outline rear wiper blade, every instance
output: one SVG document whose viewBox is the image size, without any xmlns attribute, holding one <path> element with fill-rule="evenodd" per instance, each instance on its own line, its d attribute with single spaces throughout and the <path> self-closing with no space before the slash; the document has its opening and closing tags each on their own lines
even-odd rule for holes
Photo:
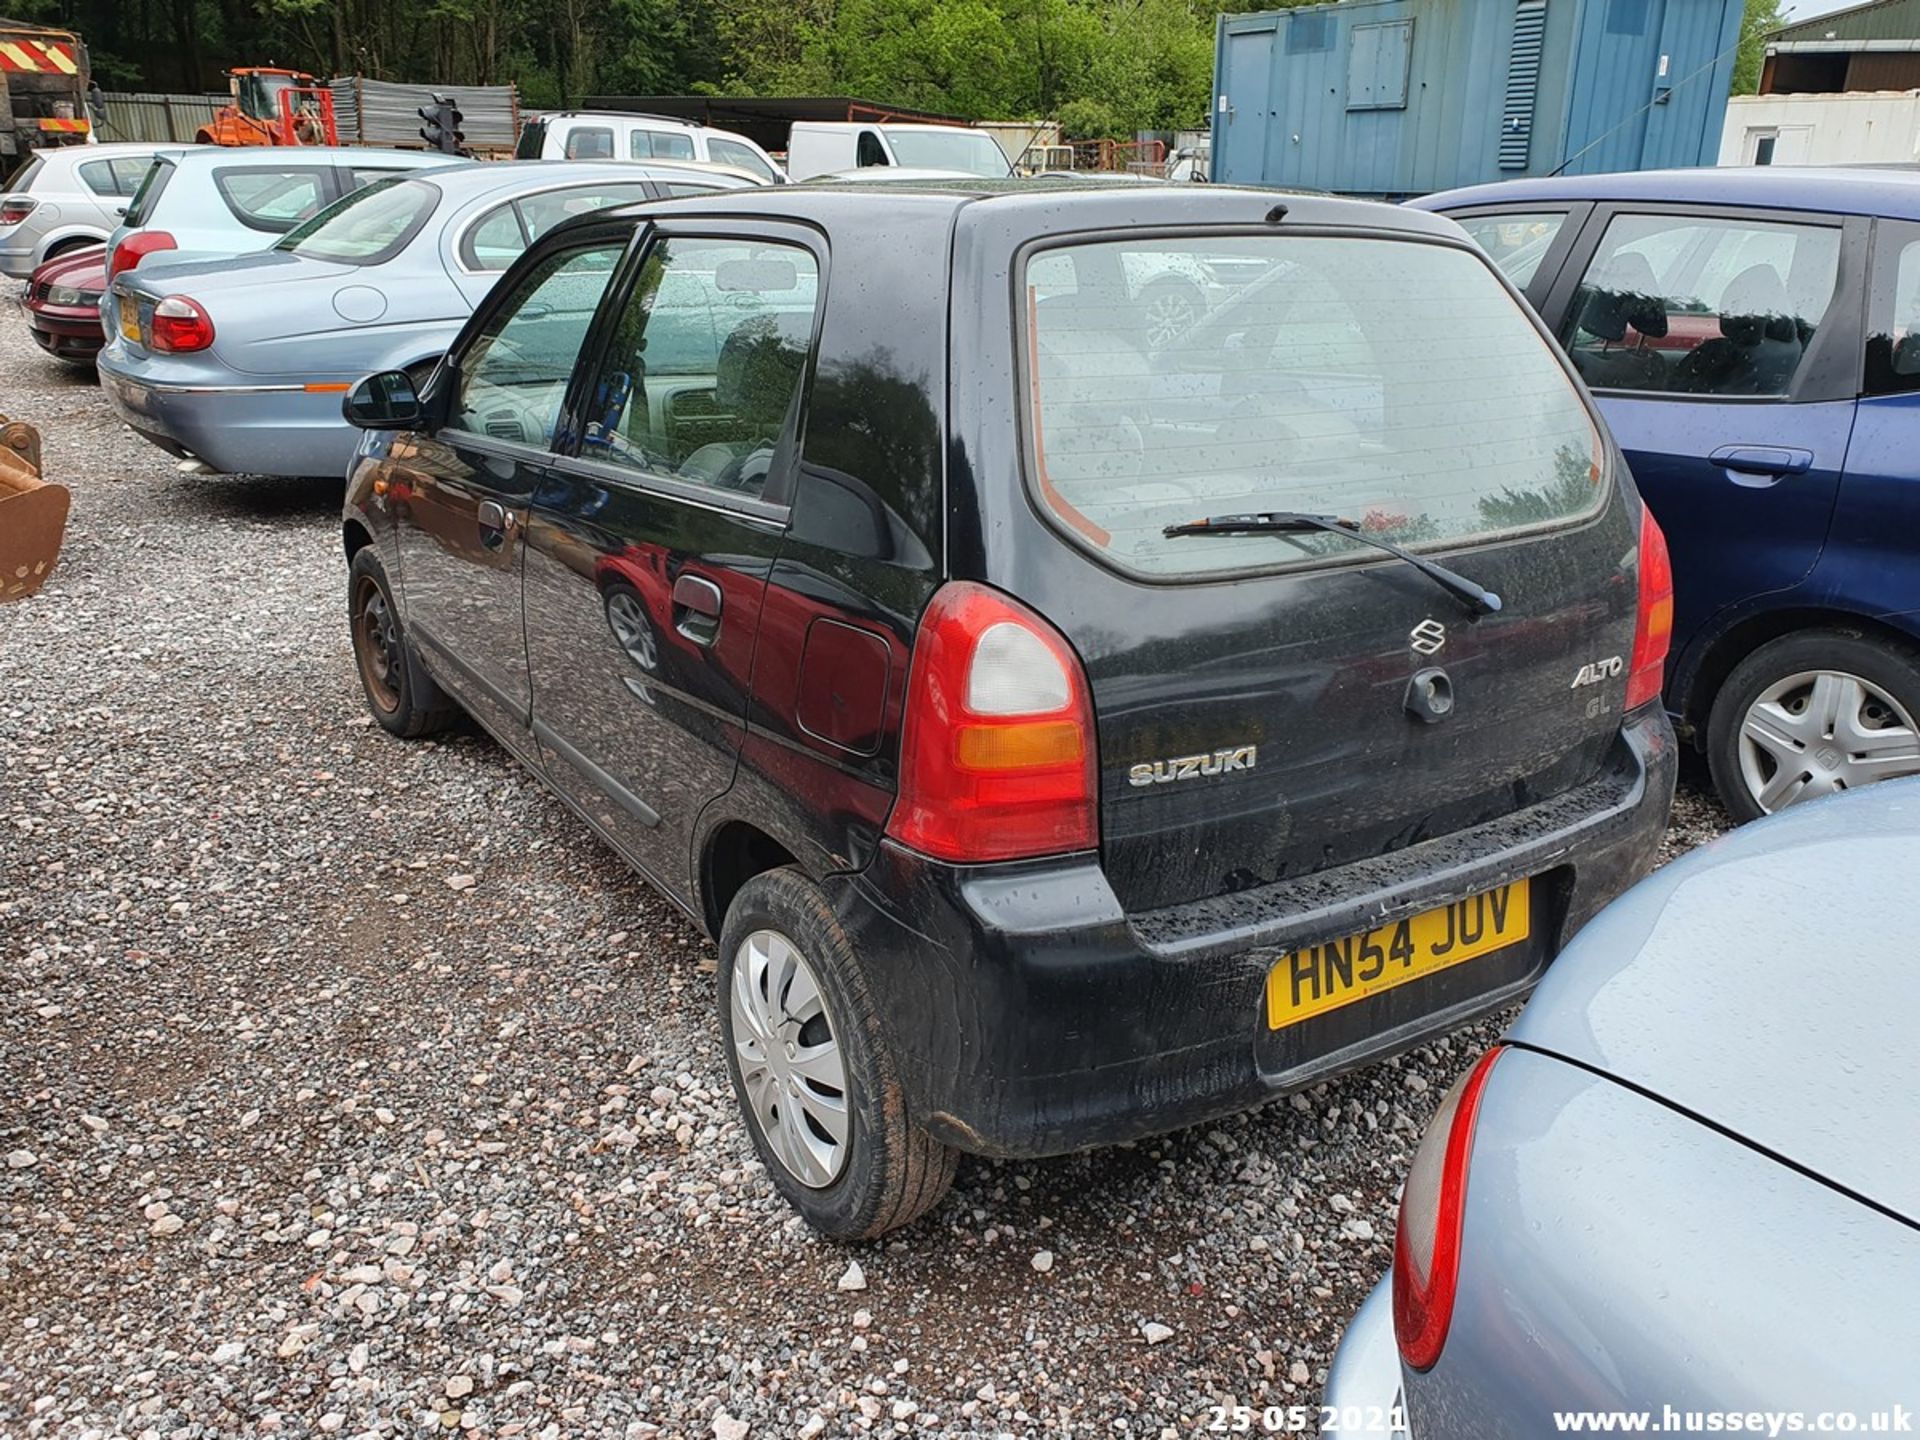
<svg viewBox="0 0 1920 1440">
<path fill-rule="evenodd" d="M 1307 532 L 1322 532 L 1341 535 L 1372 546 L 1403 560 L 1439 584 L 1476 615 L 1496 613 L 1502 609 L 1502 597 L 1463 575 L 1413 552 L 1342 517 L 1301 512 L 1256 512 L 1224 515 L 1163 527 L 1166 537 L 1193 535 L 1297 534 Z"/>
</svg>

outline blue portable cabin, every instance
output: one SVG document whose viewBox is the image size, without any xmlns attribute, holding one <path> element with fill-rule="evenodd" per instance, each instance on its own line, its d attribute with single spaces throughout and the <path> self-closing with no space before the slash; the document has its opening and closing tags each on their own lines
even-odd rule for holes
<svg viewBox="0 0 1920 1440">
<path fill-rule="evenodd" d="M 1287 186 L 1396 198 L 1507 178 L 1713 164 L 1717 157 L 1743 10 L 1742 0 L 1345 0 L 1341 3 L 1218 18 L 1212 117 L 1212 179 L 1227 183 Z"/>
</svg>

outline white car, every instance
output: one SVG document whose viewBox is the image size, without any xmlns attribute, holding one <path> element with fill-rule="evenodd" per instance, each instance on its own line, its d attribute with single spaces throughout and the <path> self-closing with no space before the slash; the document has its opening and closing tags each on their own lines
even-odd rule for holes
<svg viewBox="0 0 1920 1440">
<path fill-rule="evenodd" d="M 48 259 L 64 251 L 104 242 L 120 222 L 120 217 L 157 151 L 181 147 L 144 142 L 68 146 L 38 150 L 0 195 L 0 273 L 24 279 Z"/>
<path fill-rule="evenodd" d="M 789 177 L 796 181 L 868 168 L 903 167 L 921 176 L 1008 178 L 1014 171 L 1003 150 L 990 132 L 959 125 L 800 121 L 791 126 L 787 159 Z"/>
<path fill-rule="evenodd" d="M 673 118 L 633 113 L 565 111 L 529 118 L 522 127 L 515 153 L 517 159 L 696 161 L 732 167 L 770 184 L 783 183 L 787 177 L 764 150 L 744 135 Z"/>
</svg>

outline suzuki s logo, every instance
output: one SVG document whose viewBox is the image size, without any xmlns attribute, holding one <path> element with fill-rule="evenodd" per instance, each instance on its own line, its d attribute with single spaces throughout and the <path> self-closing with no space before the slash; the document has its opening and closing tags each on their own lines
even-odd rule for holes
<svg viewBox="0 0 1920 1440">
<path fill-rule="evenodd" d="M 1409 636 L 1411 648 L 1422 655 L 1433 655 L 1446 645 L 1446 631 L 1444 625 L 1431 618 L 1426 618 L 1412 629 Z"/>
<path fill-rule="evenodd" d="M 1622 658 L 1617 655 L 1582 665 L 1573 680 L 1570 688 L 1575 689 L 1597 684 L 1623 675 L 1624 665 Z"/>
<path fill-rule="evenodd" d="M 1250 770 L 1257 764 L 1257 745 L 1247 745 L 1216 750 L 1211 755 L 1194 755 L 1133 765 L 1128 773 L 1130 786 L 1141 788 L 1197 778 L 1217 776 L 1232 771 Z"/>
</svg>

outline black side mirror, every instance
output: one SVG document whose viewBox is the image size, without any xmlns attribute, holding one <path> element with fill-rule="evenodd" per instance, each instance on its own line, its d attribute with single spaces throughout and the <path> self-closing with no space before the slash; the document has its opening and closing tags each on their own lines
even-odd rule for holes
<svg viewBox="0 0 1920 1440">
<path fill-rule="evenodd" d="M 405 372 L 396 370 L 367 375 L 351 387 L 343 399 L 343 414 L 348 423 L 362 429 L 412 431 L 421 428 L 425 419 L 425 409 L 411 377 Z"/>
</svg>

